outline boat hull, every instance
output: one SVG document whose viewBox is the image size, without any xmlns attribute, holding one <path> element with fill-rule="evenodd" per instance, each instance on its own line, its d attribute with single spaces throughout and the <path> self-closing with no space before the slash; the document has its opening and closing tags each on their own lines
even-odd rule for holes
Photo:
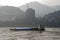
<svg viewBox="0 0 60 40">
<path fill-rule="evenodd" d="M 37 28 L 25 28 L 21 29 L 22 28 L 18 29 L 9 29 L 15 31 L 27 30 L 40 30 Z"/>
</svg>

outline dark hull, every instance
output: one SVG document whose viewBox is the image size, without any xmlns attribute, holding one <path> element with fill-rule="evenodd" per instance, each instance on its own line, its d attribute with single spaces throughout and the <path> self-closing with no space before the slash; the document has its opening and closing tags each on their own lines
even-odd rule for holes
<svg viewBox="0 0 60 40">
<path fill-rule="evenodd" d="M 33 30 L 38 31 L 45 31 L 45 29 L 41 29 L 35 28 L 31 28 L 29 29 L 11 29 L 9 30 L 18 31 L 27 31 L 25 30 L 29 31 Z"/>
</svg>

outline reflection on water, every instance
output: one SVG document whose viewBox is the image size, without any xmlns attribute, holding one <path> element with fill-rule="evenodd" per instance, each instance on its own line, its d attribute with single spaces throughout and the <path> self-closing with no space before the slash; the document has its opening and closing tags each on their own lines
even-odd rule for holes
<svg viewBox="0 0 60 40">
<path fill-rule="evenodd" d="M 46 28 L 46 31 L 41 33 L 38 31 L 12 31 L 8 30 L 11 29 L 6 27 L 4 28 L 1 27 L 0 30 L 0 40 L 60 40 L 60 28 Z"/>
</svg>

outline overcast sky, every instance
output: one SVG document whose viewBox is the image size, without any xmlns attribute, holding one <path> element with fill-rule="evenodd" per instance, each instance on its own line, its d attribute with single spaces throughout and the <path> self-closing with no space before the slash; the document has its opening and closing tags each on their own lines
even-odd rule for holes
<svg viewBox="0 0 60 40">
<path fill-rule="evenodd" d="M 50 6 L 60 5 L 60 0 L 0 0 L 0 5 L 4 5 L 5 7 L 5 5 L 18 7 L 19 6 L 20 6 L 33 1 L 37 1 L 41 3 L 42 4 L 44 4 Z"/>
<path fill-rule="evenodd" d="M 43 0 L 42 3 L 50 6 L 59 5 L 60 5 L 60 0 Z"/>
</svg>

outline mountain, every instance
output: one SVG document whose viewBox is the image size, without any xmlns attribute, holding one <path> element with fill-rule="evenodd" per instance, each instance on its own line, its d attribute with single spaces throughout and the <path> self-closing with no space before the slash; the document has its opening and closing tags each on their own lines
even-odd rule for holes
<svg viewBox="0 0 60 40">
<path fill-rule="evenodd" d="M 44 21 L 40 20 L 45 23 L 45 25 L 49 26 L 50 27 L 60 27 L 60 11 L 56 11 L 54 12 L 49 14 L 45 16 L 44 16 L 43 20 Z"/>
<path fill-rule="evenodd" d="M 44 15 L 49 13 L 53 11 L 53 9 L 51 7 L 41 4 L 40 3 L 35 1 L 36 2 L 31 2 L 21 6 L 19 8 L 25 11 L 26 11 L 28 5 L 30 9 L 31 8 L 35 9 L 36 13 L 36 16 L 40 16 L 43 17 Z"/>
<path fill-rule="evenodd" d="M 56 11 L 60 10 L 60 5 L 58 5 L 50 7 L 54 9 L 54 11 Z"/>
<path fill-rule="evenodd" d="M 24 11 L 23 11 L 20 9 L 16 7 L 10 6 L 3 6 L 1 7 L 0 8 L 0 21 L 10 21 L 15 20 L 16 17 L 21 17 L 19 18 L 23 17 L 24 16 Z M 23 16 L 22 16 L 22 15 L 23 15 Z"/>
</svg>

